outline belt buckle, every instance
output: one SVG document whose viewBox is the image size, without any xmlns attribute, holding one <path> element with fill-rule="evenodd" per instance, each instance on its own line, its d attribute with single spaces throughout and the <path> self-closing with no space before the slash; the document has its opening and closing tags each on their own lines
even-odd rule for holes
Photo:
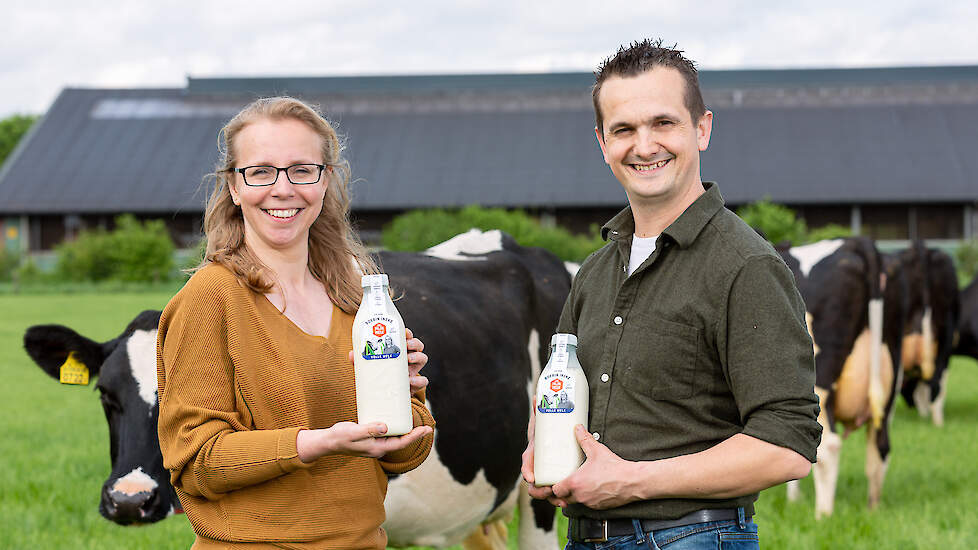
<svg viewBox="0 0 978 550">
<path fill-rule="evenodd" d="M 608 520 L 606 519 L 601 520 L 601 522 L 603 533 L 601 537 L 591 538 L 584 538 L 583 542 L 587 543 L 602 542 L 608 542 Z"/>
</svg>

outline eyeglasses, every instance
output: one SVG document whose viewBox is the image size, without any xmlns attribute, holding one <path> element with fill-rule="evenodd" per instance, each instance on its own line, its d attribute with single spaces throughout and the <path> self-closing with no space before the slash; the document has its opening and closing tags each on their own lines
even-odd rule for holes
<svg viewBox="0 0 978 550">
<path fill-rule="evenodd" d="M 240 173 L 243 177 L 245 184 L 253 187 L 273 185 L 277 180 L 280 172 L 285 171 L 288 180 L 293 184 L 298 185 L 314 184 L 319 181 L 326 166 L 321 164 L 296 164 L 283 168 L 265 165 L 251 166 L 234 169 L 228 171 Z"/>
</svg>

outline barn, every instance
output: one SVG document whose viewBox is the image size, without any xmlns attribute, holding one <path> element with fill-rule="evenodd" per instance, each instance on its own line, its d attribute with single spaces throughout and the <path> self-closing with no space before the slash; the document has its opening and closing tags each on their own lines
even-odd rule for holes
<svg viewBox="0 0 978 550">
<path fill-rule="evenodd" d="M 126 212 L 165 220 L 178 246 L 191 246 L 201 234 L 201 217 L 216 159 L 217 134 L 224 122 L 255 96 L 290 94 L 319 105 L 344 134 L 354 175 L 354 216 L 366 241 L 375 241 L 383 224 L 405 209 L 470 205 L 518 207 L 578 232 L 605 221 L 625 204 L 624 193 L 605 166 L 594 141 L 589 72 L 572 73 L 338 77 L 188 78 L 185 88 L 139 89 L 65 89 L 0 170 L 0 246 L 17 251 L 41 252 L 89 227 L 111 227 L 114 216 Z M 715 113 L 712 143 L 703 157 L 702 177 L 718 182 L 731 207 L 765 198 L 793 207 L 814 228 L 833 222 L 880 240 L 957 240 L 978 235 L 978 132 L 978 66 L 701 71 L 701 82 L 708 107 Z"/>
</svg>

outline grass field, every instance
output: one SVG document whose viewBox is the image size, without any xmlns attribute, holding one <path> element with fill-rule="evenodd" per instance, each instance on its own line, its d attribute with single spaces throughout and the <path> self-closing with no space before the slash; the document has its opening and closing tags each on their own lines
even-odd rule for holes
<svg viewBox="0 0 978 550">
<path fill-rule="evenodd" d="M 115 337 L 140 310 L 162 307 L 171 295 L 167 292 L 137 293 L 0 295 L 0 494 L 0 549 L 101 549 L 106 548 L 187 549 L 194 536 L 183 515 L 150 526 L 122 528 L 102 519 L 97 510 L 100 487 L 109 471 L 107 427 L 93 387 L 61 386 L 41 372 L 22 350 L 22 335 L 30 324 L 63 323 L 98 341 Z M 816 523 L 813 518 L 813 485 L 810 477 L 802 482 L 804 500 L 798 503 L 786 503 L 784 486 L 765 491 L 757 506 L 763 549 L 972 549 L 978 528 L 978 364 L 967 358 L 956 358 L 952 363 L 944 429 L 937 429 L 899 402 L 894 421 L 892 454 L 880 508 L 873 513 L 865 510 L 866 484 L 863 468 L 865 438 L 862 432 L 854 433 L 845 443 L 834 517 Z"/>
</svg>

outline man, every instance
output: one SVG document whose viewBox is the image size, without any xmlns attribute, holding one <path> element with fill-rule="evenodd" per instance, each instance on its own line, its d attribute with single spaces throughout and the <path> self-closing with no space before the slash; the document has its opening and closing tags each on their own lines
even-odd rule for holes
<svg viewBox="0 0 978 550">
<path fill-rule="evenodd" d="M 717 548 L 720 540 L 736 540 L 746 548 L 757 548 L 757 530 L 751 518 L 759 490 L 808 475 L 820 437 L 812 345 L 805 324 L 803 304 L 792 275 L 773 249 L 725 207 L 717 186 L 700 180 L 699 152 L 707 150 L 714 115 L 704 107 L 695 67 L 677 51 L 647 40 L 621 49 L 599 67 L 593 91 L 597 139 L 606 163 L 625 190 L 629 205 L 601 229 L 607 244 L 584 262 L 575 278 L 557 330 L 578 335 L 578 354 L 590 385 L 590 433 L 579 425 L 575 432 L 587 459 L 574 474 L 551 487 L 533 487 L 533 418 L 529 427 L 530 443 L 523 457 L 523 477 L 531 484 L 530 495 L 562 506 L 569 519 L 569 548 L 652 548 L 683 539 L 683 548 Z"/>
</svg>

